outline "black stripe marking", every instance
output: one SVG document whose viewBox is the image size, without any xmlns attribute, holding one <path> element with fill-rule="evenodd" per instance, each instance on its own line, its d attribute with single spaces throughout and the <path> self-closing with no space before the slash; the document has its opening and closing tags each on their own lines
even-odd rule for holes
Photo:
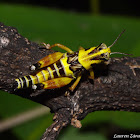
<svg viewBox="0 0 140 140">
<path fill-rule="evenodd" d="M 53 72 L 54 78 L 58 78 L 58 76 L 55 68 L 53 64 L 49 66 L 51 67 L 49 68 L 51 68 Z"/>
<path fill-rule="evenodd" d="M 45 75 L 44 74 L 42 70 L 41 73 L 43 76 L 44 81 L 46 81 Z"/>
<path fill-rule="evenodd" d="M 39 84 L 39 79 L 37 74 L 36 75 L 37 81 Z"/>
<path fill-rule="evenodd" d="M 63 67 L 60 61 L 59 60 L 56 64 L 59 70 L 59 72 L 62 78 L 63 75 L 64 77 L 65 75 L 64 68 Z"/>
<path fill-rule="evenodd" d="M 23 83 L 23 88 L 27 88 L 27 85 L 25 77 L 20 78 L 22 79 Z"/>
<path fill-rule="evenodd" d="M 60 77 L 61 76 L 59 72 L 59 68 L 58 68 L 56 63 L 53 64 L 53 65 L 56 71 L 58 77 Z"/>
<path fill-rule="evenodd" d="M 28 79 L 29 83 L 29 87 L 33 86 L 32 85 L 32 80 L 30 76 L 29 75 L 25 77 Z"/>
<path fill-rule="evenodd" d="M 48 79 L 49 81 L 51 79 L 51 75 L 49 70 L 47 68 L 46 71 L 48 71 L 49 74 Z"/>
<path fill-rule="evenodd" d="M 13 90 L 15 91 L 18 87 L 18 82 L 16 80 L 13 85 Z"/>
<path fill-rule="evenodd" d="M 21 87 L 22 88 L 23 88 L 22 83 L 21 79 L 22 80 L 20 77 L 19 79 Z"/>
</svg>

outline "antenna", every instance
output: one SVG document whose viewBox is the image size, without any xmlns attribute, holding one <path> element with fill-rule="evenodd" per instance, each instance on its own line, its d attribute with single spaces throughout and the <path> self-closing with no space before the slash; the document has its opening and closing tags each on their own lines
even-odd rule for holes
<svg viewBox="0 0 140 140">
<path fill-rule="evenodd" d="M 111 45 L 107 48 L 111 48 L 118 40 L 125 31 L 124 29 L 118 36 L 114 42 L 113 41 L 112 45 Z"/>
<path fill-rule="evenodd" d="M 133 54 L 128 54 L 120 52 L 111 52 L 110 55 L 115 54 L 120 54 L 127 55 L 131 55 Z"/>
</svg>

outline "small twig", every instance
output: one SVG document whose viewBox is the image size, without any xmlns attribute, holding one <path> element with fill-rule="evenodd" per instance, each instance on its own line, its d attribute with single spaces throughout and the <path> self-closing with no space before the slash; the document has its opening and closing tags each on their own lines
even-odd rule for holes
<svg viewBox="0 0 140 140">
<path fill-rule="evenodd" d="M 1 132 L 16 126 L 28 121 L 36 118 L 49 113 L 50 109 L 44 106 L 40 106 L 42 107 L 38 107 L 25 112 L 19 114 L 15 116 L 14 116 L 2 121 L 0 121 L 0 132 Z"/>
</svg>

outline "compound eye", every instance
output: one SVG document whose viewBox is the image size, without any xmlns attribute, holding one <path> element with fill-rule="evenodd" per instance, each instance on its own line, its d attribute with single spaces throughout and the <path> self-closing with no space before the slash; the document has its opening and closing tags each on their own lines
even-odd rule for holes
<svg viewBox="0 0 140 140">
<path fill-rule="evenodd" d="M 109 53 L 105 53 L 104 56 L 104 58 L 109 58 Z"/>
</svg>

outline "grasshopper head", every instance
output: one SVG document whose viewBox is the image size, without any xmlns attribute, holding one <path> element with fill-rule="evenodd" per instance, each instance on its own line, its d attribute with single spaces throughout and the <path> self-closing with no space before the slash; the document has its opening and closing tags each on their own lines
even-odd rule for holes
<svg viewBox="0 0 140 140">
<path fill-rule="evenodd" d="M 114 45 L 125 30 L 123 32 L 122 31 L 113 43 L 111 43 L 113 44 L 107 47 L 107 45 L 103 43 L 102 42 L 99 46 L 95 47 L 91 47 L 91 48 L 86 50 L 84 49 L 79 50 L 78 60 L 86 70 L 89 70 L 90 69 L 92 64 L 98 64 L 102 62 L 110 60 L 109 59 L 111 54 L 120 54 L 129 55 L 127 54 L 126 54 L 118 52 L 111 52 L 110 48 Z"/>
<path fill-rule="evenodd" d="M 125 30 L 123 30 L 118 36 L 115 40 L 111 45 L 107 47 L 107 45 L 103 43 L 102 43 L 98 46 L 97 47 L 93 47 L 90 49 L 88 50 L 91 52 L 87 53 L 92 56 L 90 56 L 92 60 L 102 60 L 106 61 L 109 60 L 111 54 L 118 54 L 129 55 L 124 53 L 118 52 L 111 52 L 110 48 L 113 46 L 114 46 L 114 45 L 118 40 L 122 34 L 123 34 Z"/>
<path fill-rule="evenodd" d="M 91 55 L 93 56 L 92 60 L 102 60 L 106 61 L 109 60 L 111 51 L 109 46 L 108 48 L 107 45 L 103 43 L 100 44 L 100 45 L 96 47 L 94 51 L 96 51 L 96 55 Z M 92 54 L 92 53 L 93 52 L 89 53 Z"/>
</svg>

